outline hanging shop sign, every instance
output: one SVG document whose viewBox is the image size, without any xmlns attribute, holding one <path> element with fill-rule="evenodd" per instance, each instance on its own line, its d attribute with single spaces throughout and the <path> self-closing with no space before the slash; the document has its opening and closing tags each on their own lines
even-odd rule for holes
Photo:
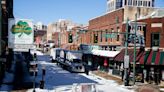
<svg viewBox="0 0 164 92">
<path fill-rule="evenodd" d="M 26 19 L 9 19 L 8 34 L 9 35 L 8 38 L 9 36 L 8 40 L 8 44 L 9 48 L 13 48 L 15 52 L 16 51 L 25 51 L 25 52 L 29 50 L 29 49 L 33 47 L 34 38 L 33 25 L 32 20 Z"/>
</svg>

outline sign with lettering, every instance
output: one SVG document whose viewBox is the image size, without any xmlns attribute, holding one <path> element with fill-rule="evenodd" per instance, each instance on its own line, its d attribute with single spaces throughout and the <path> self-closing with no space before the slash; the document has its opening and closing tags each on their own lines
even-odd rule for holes
<svg viewBox="0 0 164 92">
<path fill-rule="evenodd" d="M 116 33 L 113 33 L 109 34 L 103 34 L 103 37 L 110 38 L 116 38 L 117 36 L 117 34 Z"/>
</svg>

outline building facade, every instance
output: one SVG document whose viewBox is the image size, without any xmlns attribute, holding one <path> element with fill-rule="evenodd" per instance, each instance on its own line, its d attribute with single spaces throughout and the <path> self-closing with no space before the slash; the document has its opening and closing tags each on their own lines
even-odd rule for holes
<svg viewBox="0 0 164 92">
<path fill-rule="evenodd" d="M 129 57 L 129 68 L 130 72 L 128 73 L 133 73 L 133 63 L 135 58 L 136 66 L 136 77 L 137 77 L 136 81 L 142 81 L 142 83 L 145 79 L 147 82 L 153 81 L 158 84 L 160 79 L 160 81 L 161 81 L 164 75 L 164 74 L 161 73 L 164 71 L 163 64 L 164 66 L 163 50 L 164 52 L 163 45 L 163 41 L 160 40 L 162 40 L 164 35 L 163 33 L 164 29 L 163 30 L 164 24 L 163 26 L 164 10 L 161 8 L 155 8 L 154 5 L 154 0 L 108 0 L 107 4 L 109 4 L 108 8 L 109 8 L 107 13 L 89 20 L 89 29 L 88 33 L 90 33 L 90 42 L 92 46 L 96 45 L 100 46 L 100 49 L 104 51 L 109 51 L 107 50 L 113 51 L 118 50 L 121 52 L 113 58 L 109 57 L 101 57 L 98 55 L 94 55 L 90 56 L 92 59 L 92 61 L 100 61 L 98 62 L 100 66 L 100 67 L 106 69 L 105 62 L 107 62 L 108 68 L 108 69 L 113 72 L 110 73 L 118 75 L 120 76 L 122 69 L 123 71 L 123 67 L 125 52 L 125 42 L 128 42 L 128 47 L 127 54 Z M 134 52 L 134 42 L 139 43 L 135 45 L 138 47 L 137 48 Z M 126 33 L 126 29 L 128 32 L 128 38 L 126 41 L 125 37 Z M 136 35 L 134 35 L 134 32 L 136 28 Z M 133 56 L 135 52 L 136 55 L 137 56 Z M 136 40 L 134 40 L 134 37 L 136 37 Z M 109 53 L 112 54 L 112 52 Z M 137 22 L 134 21 L 136 20 Z M 152 78 L 154 79 L 149 79 Z"/>
<path fill-rule="evenodd" d="M 138 7 L 154 7 L 154 0 L 107 0 L 107 12 L 115 11 L 117 9 L 121 8 L 125 6 L 132 6 L 135 7 L 133 6 Z"/>
<path fill-rule="evenodd" d="M 70 43 L 69 41 L 69 37 L 72 37 L 73 40 L 75 37 L 75 32 L 73 30 L 74 28 L 82 26 L 79 24 L 71 22 L 73 21 L 62 19 L 61 18 L 58 22 L 52 23 L 48 25 L 47 36 L 47 41 L 49 40 L 53 40 L 55 44 L 55 46 L 63 48 L 67 49 L 66 48 L 70 49 L 70 45 L 72 45 L 72 40 Z M 69 36 L 70 35 L 72 36 Z M 55 36 L 57 37 L 54 37 Z"/>
<path fill-rule="evenodd" d="M 5 74 L 5 69 L 8 70 L 10 70 L 12 62 L 13 56 L 13 54 L 12 49 L 8 49 L 8 19 L 10 18 L 14 18 L 13 11 L 13 0 L 0 0 L 0 59 L 3 61 L 0 61 L 1 65 L 0 63 L 0 80 L 2 83 L 2 80 Z M 3 63 L 4 61 L 5 63 L 5 64 Z"/>
</svg>

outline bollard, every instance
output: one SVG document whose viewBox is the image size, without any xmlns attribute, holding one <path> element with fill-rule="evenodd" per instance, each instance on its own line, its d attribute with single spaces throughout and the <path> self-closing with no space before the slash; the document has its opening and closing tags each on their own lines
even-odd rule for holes
<svg viewBox="0 0 164 92">
<path fill-rule="evenodd" d="M 45 76 L 46 70 L 44 69 L 42 69 L 42 75 Z"/>
<path fill-rule="evenodd" d="M 42 79 L 40 82 L 40 89 L 44 89 L 44 81 Z"/>
</svg>

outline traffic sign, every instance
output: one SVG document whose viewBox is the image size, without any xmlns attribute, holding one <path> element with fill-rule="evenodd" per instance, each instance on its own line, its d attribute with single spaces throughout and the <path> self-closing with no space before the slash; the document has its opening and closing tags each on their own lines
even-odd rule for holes
<svg viewBox="0 0 164 92">
<path fill-rule="evenodd" d="M 129 55 L 125 55 L 124 58 L 124 68 L 129 68 Z"/>
<path fill-rule="evenodd" d="M 116 33 L 113 33 L 109 34 L 103 34 L 103 37 L 110 38 L 116 38 L 117 36 L 117 34 Z"/>
</svg>

